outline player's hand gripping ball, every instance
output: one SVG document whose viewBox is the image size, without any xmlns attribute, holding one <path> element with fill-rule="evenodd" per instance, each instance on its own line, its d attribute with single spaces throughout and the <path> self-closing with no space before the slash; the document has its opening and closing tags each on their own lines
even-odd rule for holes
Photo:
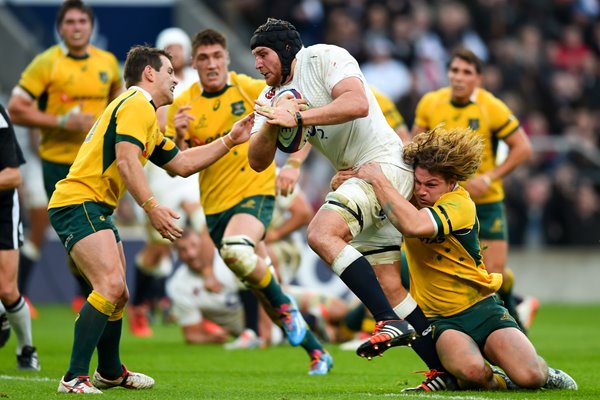
<svg viewBox="0 0 600 400">
<path fill-rule="evenodd" d="M 294 127 L 288 127 L 278 126 L 278 134 L 277 147 L 282 151 L 288 153 L 292 153 L 301 149 L 306 143 L 310 137 L 310 133 L 313 128 L 312 126 L 304 126 L 302 121 L 298 121 L 298 126 Z M 283 97 L 302 99 L 302 96 L 299 91 L 293 88 L 287 88 L 276 94 L 271 103 L 276 106 Z M 309 107 L 303 104 L 300 108 L 303 110 Z"/>
</svg>

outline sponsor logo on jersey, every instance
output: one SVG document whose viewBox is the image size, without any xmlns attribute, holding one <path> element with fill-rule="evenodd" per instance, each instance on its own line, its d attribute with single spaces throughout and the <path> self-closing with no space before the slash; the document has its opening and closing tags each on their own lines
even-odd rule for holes
<svg viewBox="0 0 600 400">
<path fill-rule="evenodd" d="M 266 99 L 270 100 L 271 99 L 275 96 L 275 88 L 271 88 L 266 94 L 266 96 L 265 94 Z"/>
</svg>

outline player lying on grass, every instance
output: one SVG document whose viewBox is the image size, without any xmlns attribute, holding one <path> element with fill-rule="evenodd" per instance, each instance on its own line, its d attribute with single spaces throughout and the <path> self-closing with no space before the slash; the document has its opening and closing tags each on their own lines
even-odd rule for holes
<svg viewBox="0 0 600 400">
<path fill-rule="evenodd" d="M 224 343 L 232 335 L 236 336 L 243 332 L 244 324 L 244 315 L 238 292 L 238 284 L 235 276 L 219 258 L 213 257 L 210 266 L 202 253 L 209 252 L 214 255 L 215 250 L 206 230 L 201 233 L 196 232 L 191 228 L 185 228 L 180 238 L 175 241 L 175 247 L 179 258 L 183 263 L 167 281 L 166 290 L 172 305 L 172 311 L 177 323 L 181 328 L 185 341 L 190 344 L 211 343 Z"/>
<path fill-rule="evenodd" d="M 357 170 L 338 173 L 337 178 L 356 176 L 370 183 L 387 217 L 404 236 L 410 275 L 411 294 L 430 321 L 438 355 L 447 371 L 456 377 L 460 388 L 468 389 L 476 388 L 494 390 L 518 387 L 529 389 L 577 389 L 577 384 L 570 376 L 559 370 L 549 368 L 495 294 L 502 283 L 502 274 L 488 273 L 482 260 L 475 205 L 467 191 L 457 184 L 473 175 L 479 166 L 483 147 L 480 137 L 465 129 L 446 130 L 439 127 L 415 137 L 404 149 L 403 160 L 414 168 L 415 186 L 411 203 L 392 186 L 377 163 L 367 163 Z M 502 368 L 508 376 L 490 367 L 485 360 Z M 416 387 L 421 390 L 436 390 L 428 387 Z"/>
</svg>

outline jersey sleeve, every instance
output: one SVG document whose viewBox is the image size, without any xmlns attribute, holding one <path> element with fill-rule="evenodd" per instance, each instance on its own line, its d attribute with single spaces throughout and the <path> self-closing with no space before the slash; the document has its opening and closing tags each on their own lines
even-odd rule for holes
<svg viewBox="0 0 600 400">
<path fill-rule="evenodd" d="M 159 130 L 159 137 L 157 141 L 157 144 L 154 149 L 150 156 L 149 160 L 156 165 L 161 166 L 167 163 L 173 159 L 177 154 L 179 150 L 174 141 L 167 137 L 165 137 Z"/>
<path fill-rule="evenodd" d="M 147 102 L 143 96 L 139 97 L 134 95 L 124 101 L 118 109 L 116 115 L 116 142 L 127 141 L 137 145 L 142 151 L 146 151 L 146 143 L 148 142 L 147 133 L 151 127 L 150 125 L 156 118 L 155 111 L 151 105 Z M 143 102 L 139 98 L 144 98 Z"/>
<path fill-rule="evenodd" d="M 18 85 L 28 93 L 32 98 L 37 99 L 45 92 L 50 82 L 52 73 L 53 65 L 54 64 L 50 58 L 48 51 L 47 51 L 35 57 L 22 73 L 20 80 Z"/>
<path fill-rule="evenodd" d="M 475 224 L 476 212 L 474 203 L 467 198 L 454 192 L 450 192 L 439 199 L 433 207 L 428 207 L 437 227 L 437 236 L 446 236 L 452 233 L 455 233 L 465 229 L 471 229 Z"/>
<path fill-rule="evenodd" d="M 335 86 L 344 79 L 351 77 L 359 77 L 364 83 L 364 78 L 360 70 L 359 64 L 353 56 L 346 50 L 340 47 L 334 46 L 328 46 L 326 50 L 322 53 L 324 54 L 322 62 L 325 69 L 324 74 L 324 78 L 329 91 L 331 92 Z"/>
<path fill-rule="evenodd" d="M 493 136 L 499 139 L 503 139 L 509 136 L 519 128 L 520 124 L 518 120 L 507 106 L 499 99 L 493 96 L 491 97 L 489 115 L 490 119 L 490 126 Z"/>
</svg>

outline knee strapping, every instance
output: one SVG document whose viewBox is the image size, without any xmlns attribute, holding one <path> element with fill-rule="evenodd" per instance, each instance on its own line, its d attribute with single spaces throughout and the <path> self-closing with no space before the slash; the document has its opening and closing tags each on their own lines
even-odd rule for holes
<svg viewBox="0 0 600 400">
<path fill-rule="evenodd" d="M 88 303 L 94 308 L 103 314 L 107 315 L 108 317 L 112 316 L 116 308 L 116 304 L 112 303 L 98 292 L 94 290 L 90 293 L 87 299 Z"/>
<path fill-rule="evenodd" d="M 124 310 L 123 306 L 122 305 L 116 307 L 113 313 L 109 318 L 108 320 L 111 321 L 117 321 L 123 318 Z"/>
<path fill-rule="evenodd" d="M 255 244 L 247 235 L 236 235 L 223 238 L 220 250 L 220 255 L 231 270 L 235 273 L 238 278 L 242 279 L 249 275 L 255 268 L 259 259 L 255 253 Z"/>
<path fill-rule="evenodd" d="M 344 218 L 354 238 L 364 227 L 364 220 L 363 213 L 359 206 L 352 200 L 336 192 L 330 192 L 327 196 L 323 205 L 322 208 L 331 210 L 336 212 Z"/>
</svg>

